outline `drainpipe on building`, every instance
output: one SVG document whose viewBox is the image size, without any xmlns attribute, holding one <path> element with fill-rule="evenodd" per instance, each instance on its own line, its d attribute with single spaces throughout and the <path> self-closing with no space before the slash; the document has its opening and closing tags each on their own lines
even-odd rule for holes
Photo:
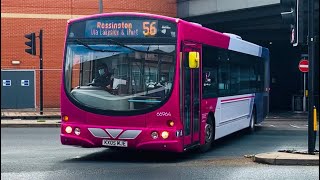
<svg viewBox="0 0 320 180">
<path fill-rule="evenodd" d="M 103 13 L 103 0 L 99 0 L 99 13 Z"/>
</svg>

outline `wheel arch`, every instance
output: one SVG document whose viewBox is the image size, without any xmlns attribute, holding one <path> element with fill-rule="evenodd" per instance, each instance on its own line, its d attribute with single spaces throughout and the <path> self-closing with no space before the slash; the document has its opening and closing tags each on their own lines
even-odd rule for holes
<svg viewBox="0 0 320 180">
<path fill-rule="evenodd" d="M 252 115 L 250 116 L 255 115 L 254 120 L 254 124 L 258 123 L 257 122 L 257 112 L 256 103 L 254 103 L 253 106 L 251 114 Z"/>
<path fill-rule="evenodd" d="M 213 137 L 214 135 L 213 140 L 215 140 L 216 134 L 216 123 L 217 125 L 216 119 L 214 115 L 214 112 L 211 111 L 208 113 L 207 120 L 208 123 L 209 117 L 212 121 L 214 130 Z"/>
</svg>

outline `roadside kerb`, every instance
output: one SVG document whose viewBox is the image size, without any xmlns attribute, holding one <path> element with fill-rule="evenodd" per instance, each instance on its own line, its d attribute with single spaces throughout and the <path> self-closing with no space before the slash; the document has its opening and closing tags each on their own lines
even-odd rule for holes
<svg viewBox="0 0 320 180">
<path fill-rule="evenodd" d="M 5 120 L 1 119 L 1 127 L 60 127 L 60 120 L 21 120 L 17 119 L 9 120 Z"/>
<path fill-rule="evenodd" d="M 42 115 L 38 114 L 40 113 L 26 112 L 2 112 L 1 115 L 1 119 L 60 119 L 61 117 L 60 111 L 59 113 L 45 113 Z"/>
<path fill-rule="evenodd" d="M 308 119 L 306 118 L 266 118 L 265 121 L 306 121 L 307 123 Z"/>
<path fill-rule="evenodd" d="M 277 152 L 273 152 L 269 153 L 264 153 L 258 154 L 253 157 L 253 161 L 259 163 L 274 165 L 319 165 L 319 153 L 315 154 L 316 155 L 304 154 L 295 153 Z"/>
</svg>

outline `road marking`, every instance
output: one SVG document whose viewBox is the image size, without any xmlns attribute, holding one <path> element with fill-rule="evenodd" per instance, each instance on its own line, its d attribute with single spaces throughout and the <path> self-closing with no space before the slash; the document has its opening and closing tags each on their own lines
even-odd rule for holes
<svg viewBox="0 0 320 180">
<path fill-rule="evenodd" d="M 275 127 L 275 125 L 268 125 L 271 127 Z"/>
<path fill-rule="evenodd" d="M 301 127 L 294 125 L 290 124 L 290 126 L 296 128 L 301 129 L 299 128 L 303 128 L 305 127 Z"/>
</svg>

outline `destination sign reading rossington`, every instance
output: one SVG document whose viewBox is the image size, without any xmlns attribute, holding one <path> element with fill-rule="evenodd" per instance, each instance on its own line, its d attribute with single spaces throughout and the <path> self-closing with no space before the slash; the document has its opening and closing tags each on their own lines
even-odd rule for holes
<svg viewBox="0 0 320 180">
<path fill-rule="evenodd" d="M 85 36 L 88 38 L 104 38 L 108 37 L 119 38 L 127 38 L 134 37 L 132 38 L 141 37 L 139 38 L 146 37 L 152 37 L 156 35 L 158 31 L 158 21 L 156 20 L 90 20 L 86 22 L 86 27 Z"/>
</svg>

